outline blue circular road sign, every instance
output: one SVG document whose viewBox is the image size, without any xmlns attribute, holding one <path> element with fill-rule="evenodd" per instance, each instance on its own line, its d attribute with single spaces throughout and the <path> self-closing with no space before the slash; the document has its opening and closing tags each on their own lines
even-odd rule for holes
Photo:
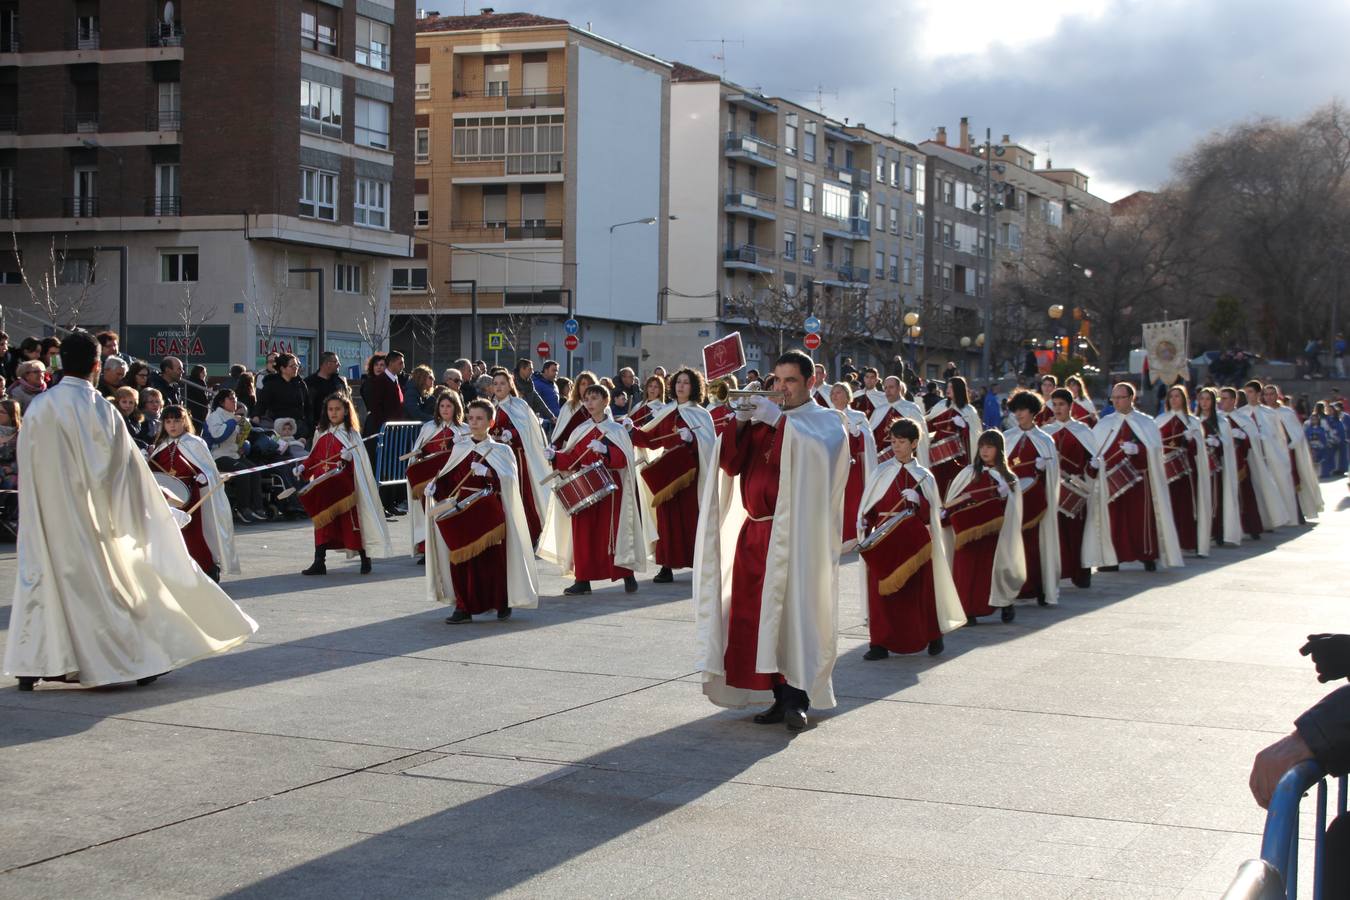
<svg viewBox="0 0 1350 900">
<path fill-rule="evenodd" d="M 578 334 L 580 328 L 579 323 L 575 318 L 570 318 L 564 322 L 563 326 L 566 334 L 570 335 L 574 335 Z"/>
<path fill-rule="evenodd" d="M 809 333 L 818 333 L 821 328 L 821 323 L 818 317 L 812 315 L 807 318 L 804 323 L 804 330 Z"/>
</svg>

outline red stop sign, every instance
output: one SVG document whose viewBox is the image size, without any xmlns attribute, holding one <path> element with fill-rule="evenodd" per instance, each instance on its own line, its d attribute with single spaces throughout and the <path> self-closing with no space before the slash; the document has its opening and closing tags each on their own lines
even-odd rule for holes
<svg viewBox="0 0 1350 900">
<path fill-rule="evenodd" d="M 821 336 L 817 333 L 807 333 L 803 340 L 804 346 L 808 349 L 813 350 L 818 348 L 821 344 Z"/>
<path fill-rule="evenodd" d="M 579 338 L 575 335 L 568 334 L 564 340 L 564 346 L 567 351 L 575 351 L 579 346 Z"/>
<path fill-rule="evenodd" d="M 551 353 L 551 345 L 546 341 L 540 341 L 536 348 L 536 354 L 542 358 L 547 358 Z"/>
</svg>

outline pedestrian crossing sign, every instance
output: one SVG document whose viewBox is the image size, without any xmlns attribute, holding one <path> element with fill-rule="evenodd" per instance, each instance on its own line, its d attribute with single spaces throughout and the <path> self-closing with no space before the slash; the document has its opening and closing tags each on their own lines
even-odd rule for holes
<svg viewBox="0 0 1350 900">
<path fill-rule="evenodd" d="M 504 333 L 500 332 L 492 332 L 487 335 L 487 349 L 493 351 L 499 351 L 504 349 Z"/>
</svg>

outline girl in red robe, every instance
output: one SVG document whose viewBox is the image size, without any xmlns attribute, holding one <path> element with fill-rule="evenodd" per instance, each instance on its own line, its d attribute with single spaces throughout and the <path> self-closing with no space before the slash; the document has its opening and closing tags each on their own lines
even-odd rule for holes
<svg viewBox="0 0 1350 900">
<path fill-rule="evenodd" d="M 1190 419 L 1188 394 L 1184 387 L 1178 385 L 1169 389 L 1166 402 L 1168 411 L 1176 414 L 1160 425 L 1159 430 L 1162 436 L 1164 461 L 1172 454 L 1179 453 L 1187 460 L 1187 474 L 1168 482 L 1173 518 L 1175 522 L 1179 544 L 1182 550 L 1196 551 L 1198 547 L 1197 513 L 1198 509 L 1196 475 L 1198 470 L 1196 456 L 1199 449 L 1188 427 Z"/>
<path fill-rule="evenodd" d="M 594 373 L 585 370 L 577 375 L 575 380 L 571 383 L 566 403 L 562 406 L 551 436 L 551 446 L 556 452 L 566 446 L 569 439 L 574 431 L 591 420 L 584 403 L 585 392 L 590 387 L 599 383 Z"/>
<path fill-rule="evenodd" d="M 166 406 L 161 415 L 162 429 L 156 444 L 149 457 L 152 470 L 175 476 L 187 486 L 189 494 L 184 510 L 196 508 L 192 514 L 190 523 L 181 529 L 189 553 L 205 573 L 215 581 L 220 581 L 220 568 L 214 559 L 203 528 L 204 516 L 203 507 L 199 505 L 203 490 L 208 482 L 207 475 L 187 458 L 178 446 L 178 438 L 195 434 L 191 420 L 182 406 L 175 405 Z"/>
<path fill-rule="evenodd" d="M 634 427 L 640 428 L 646 425 L 664 406 L 666 399 L 666 384 L 664 378 L 658 375 L 653 375 L 648 377 L 644 383 L 643 396 L 634 405 L 628 416 Z"/>
<path fill-rule="evenodd" d="M 423 425 L 412 450 L 419 455 L 410 462 L 410 468 L 420 462 L 428 463 L 418 471 L 427 473 L 422 479 L 433 477 L 437 467 L 444 463 L 453 444 L 463 431 L 463 412 L 458 394 L 448 388 L 438 388 L 434 420 Z M 419 556 L 419 564 L 425 564 L 425 512 L 427 500 L 424 494 L 425 484 L 414 484 L 411 476 L 409 480 L 408 515 L 413 537 L 413 554 Z"/>
<path fill-rule="evenodd" d="M 361 557 L 360 574 L 369 574 L 372 566 L 365 542 L 380 540 L 387 546 L 387 533 L 366 535 L 362 527 L 383 529 L 385 519 L 377 513 L 381 508 L 377 488 L 373 487 L 367 460 L 360 437 L 360 424 L 351 400 L 346 394 L 339 393 L 328 397 L 324 409 L 327 421 L 316 436 L 311 452 L 296 468 L 298 474 L 310 481 L 331 471 L 341 471 L 313 490 L 322 491 L 323 507 L 317 514 L 310 510 L 314 527 L 315 557 L 313 564 L 301 573 L 307 575 L 327 574 L 325 558 L 328 549 L 343 550 Z M 375 496 L 361 497 L 360 491 L 372 492 Z M 362 515 L 362 502 L 372 512 Z"/>
<path fill-rule="evenodd" d="M 491 390 L 496 409 L 490 431 L 492 438 L 510 446 L 515 457 L 520 492 L 532 547 L 537 549 L 543 528 L 543 509 L 547 505 L 539 499 L 547 495 L 535 492 L 538 481 L 547 475 L 539 438 L 529 433 L 528 428 L 539 434 L 540 425 L 533 411 L 518 396 L 514 379 L 508 370 L 498 369 L 493 372 Z"/>
<path fill-rule="evenodd" d="M 1004 438 L 1001 432 L 992 429 L 981 433 L 977 442 L 978 458 L 954 483 L 943 514 L 951 529 L 953 579 L 969 625 L 975 625 L 977 617 L 993 614 L 995 579 L 1009 582 L 999 590 L 999 608 L 1002 622 L 1008 623 L 1015 619 L 1015 608 L 1011 602 L 1025 579 L 1025 566 L 1020 530 L 1004 527 L 1009 516 L 1020 525 L 1020 505 L 1017 501 L 1016 478 L 1006 463 Z M 1021 564 L 1021 572 L 995 572 L 1000 549 L 1003 556 Z"/>
<path fill-rule="evenodd" d="M 451 625 L 469 622 L 473 615 L 495 611 L 498 619 L 508 619 L 511 614 L 508 595 L 507 551 L 504 523 L 502 532 L 470 558 L 450 565 L 450 575 L 456 603 L 454 612 L 445 621 Z M 451 499 L 464 500 L 482 489 L 491 489 L 491 495 L 481 498 L 460 515 L 471 516 L 487 516 L 489 505 L 502 505 L 502 482 L 494 469 L 476 453 L 470 452 L 453 468 L 441 472 L 436 479 L 435 499 L 438 504 Z M 479 444 L 489 439 L 488 430 L 495 410 L 486 400 L 474 400 L 469 405 L 467 422 L 471 440 Z"/>
<path fill-rule="evenodd" d="M 1070 375 L 1065 380 L 1064 385 L 1069 391 L 1072 397 L 1072 407 L 1071 414 L 1073 418 L 1084 423 L 1090 428 L 1094 428 L 1098 421 L 1097 409 L 1090 397 L 1084 382 L 1079 375 Z"/>
</svg>

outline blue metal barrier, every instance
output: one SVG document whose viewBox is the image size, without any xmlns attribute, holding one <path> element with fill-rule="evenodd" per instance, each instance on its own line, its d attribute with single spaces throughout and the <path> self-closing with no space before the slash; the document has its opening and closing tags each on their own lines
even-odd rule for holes
<svg viewBox="0 0 1350 900">
<path fill-rule="evenodd" d="M 1302 797 L 1316 784 L 1317 792 L 1313 899 L 1321 900 L 1325 860 L 1325 835 L 1327 824 L 1327 783 L 1325 771 L 1315 760 L 1308 760 L 1290 769 L 1280 780 L 1269 805 L 1262 843 L 1261 858 L 1277 870 L 1283 879 L 1287 900 L 1296 900 L 1298 884 L 1299 809 Z M 1345 814 L 1347 807 L 1347 777 L 1340 776 L 1338 790 L 1337 814 Z"/>
<path fill-rule="evenodd" d="M 406 480 L 407 461 L 399 458 L 411 450 L 422 427 L 422 422 L 408 421 L 410 422 L 388 422 L 382 426 L 376 440 L 375 467 L 375 477 L 380 485 L 400 484 Z"/>
</svg>

